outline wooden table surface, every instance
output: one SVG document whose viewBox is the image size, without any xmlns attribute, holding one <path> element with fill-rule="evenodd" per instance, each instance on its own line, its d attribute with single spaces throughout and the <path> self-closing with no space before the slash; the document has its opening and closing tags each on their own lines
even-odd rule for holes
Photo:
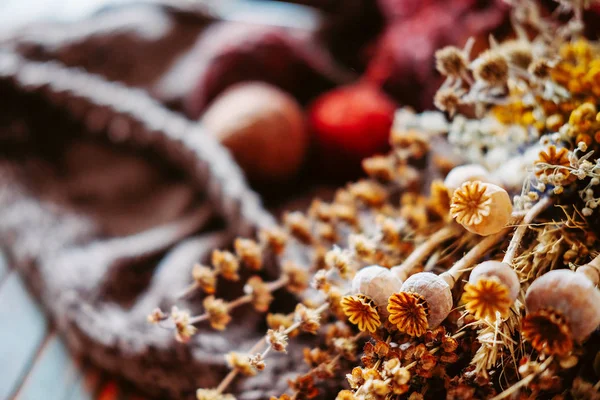
<svg viewBox="0 0 600 400">
<path fill-rule="evenodd" d="M 145 399 L 129 385 L 72 356 L 69 352 L 40 307 L 28 292 L 19 274 L 11 270 L 2 257 L 0 261 L 0 400 L 16 399 L 21 400 L 140 400 Z"/>
</svg>

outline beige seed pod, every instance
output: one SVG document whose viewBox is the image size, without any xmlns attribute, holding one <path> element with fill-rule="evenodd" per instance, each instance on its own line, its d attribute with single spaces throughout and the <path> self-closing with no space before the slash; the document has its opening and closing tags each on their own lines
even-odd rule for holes
<svg viewBox="0 0 600 400">
<path fill-rule="evenodd" d="M 492 235 L 499 232 L 506 226 L 510 219 L 512 212 L 512 202 L 506 190 L 496 185 L 479 181 L 465 182 L 461 187 L 454 192 L 451 203 L 450 211 L 453 218 L 471 232 L 484 236 Z"/>
<path fill-rule="evenodd" d="M 584 341 L 600 324 L 600 292 L 585 274 L 565 269 L 550 271 L 534 281 L 527 291 L 525 300 L 528 314 L 536 313 L 542 310 L 552 310 L 561 314 L 569 328 L 573 339 L 577 341 Z"/>
<path fill-rule="evenodd" d="M 387 315 L 386 307 L 389 297 L 394 293 L 400 291 L 403 282 L 399 279 L 388 269 L 378 265 L 372 265 L 361 269 L 357 272 L 352 281 L 352 292 L 365 295 L 373 299 L 379 310 L 382 314 Z"/>
<path fill-rule="evenodd" d="M 423 272 L 412 275 L 404 282 L 400 292 L 390 297 L 388 305 L 389 317 L 390 322 L 396 324 L 399 330 L 414 336 L 421 336 L 428 329 L 436 328 L 449 314 L 453 305 L 453 300 L 450 286 L 444 279 L 432 273 Z"/>
<path fill-rule="evenodd" d="M 496 278 L 509 289 L 510 298 L 513 302 L 517 298 L 520 290 L 520 282 L 517 273 L 507 263 L 498 261 L 487 261 L 477 265 L 471 272 L 468 283 L 475 284 L 481 279 Z"/>
<path fill-rule="evenodd" d="M 447 175 L 444 181 L 444 185 L 448 190 L 449 195 L 452 196 L 455 190 L 462 186 L 466 182 L 475 181 L 488 182 L 493 183 L 490 179 L 489 172 L 482 166 L 478 164 L 465 164 L 453 168 Z"/>
<path fill-rule="evenodd" d="M 498 261 L 486 261 L 476 266 L 472 271 L 468 282 L 465 286 L 462 298 L 464 304 L 467 311 L 473 315 L 477 319 L 482 319 L 487 318 L 494 321 L 499 314 L 502 318 L 508 317 L 510 310 L 520 291 L 520 284 L 519 279 L 516 273 L 507 263 Z"/>
</svg>

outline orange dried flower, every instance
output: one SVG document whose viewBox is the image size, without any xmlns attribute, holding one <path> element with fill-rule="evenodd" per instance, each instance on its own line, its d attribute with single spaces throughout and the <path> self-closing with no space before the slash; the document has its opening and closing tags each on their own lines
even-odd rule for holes
<svg viewBox="0 0 600 400">
<path fill-rule="evenodd" d="M 305 244 L 309 244 L 313 242 L 310 226 L 310 222 L 306 216 L 300 212 L 296 211 L 286 213 L 283 218 L 284 223 L 291 235 L 301 242 Z"/>
<path fill-rule="evenodd" d="M 237 255 L 242 262 L 250 269 L 256 271 L 261 270 L 263 262 L 262 253 L 261 249 L 257 242 L 249 239 L 237 238 L 234 243 L 234 247 Z"/>
<path fill-rule="evenodd" d="M 216 290 L 216 285 L 217 281 L 216 272 L 212 269 L 208 267 L 198 264 L 194 264 L 192 271 L 192 276 L 198 287 L 207 294 L 214 294 Z"/>
<path fill-rule="evenodd" d="M 504 319 L 508 316 L 510 308 L 513 302 L 511 297 L 509 288 L 498 280 L 491 278 L 480 279 L 475 283 L 466 283 L 462 299 L 465 304 L 466 310 L 475 316 L 476 319 L 490 318 L 491 320 L 495 320 L 497 311 Z"/>
<path fill-rule="evenodd" d="M 306 332 L 316 334 L 316 333 L 320 326 L 320 316 L 318 312 L 314 309 L 308 308 L 304 304 L 300 303 L 296 306 L 295 313 L 295 321 L 300 323 L 300 329 Z"/>
<path fill-rule="evenodd" d="M 284 250 L 287 243 L 287 234 L 282 230 L 278 228 L 262 229 L 259 234 L 259 238 L 261 245 L 270 249 L 274 253 L 278 255 L 282 254 Z"/>
<path fill-rule="evenodd" d="M 219 330 L 221 331 L 225 329 L 227 325 L 231 320 L 226 302 L 221 299 L 217 299 L 213 296 L 209 296 L 204 299 L 203 304 L 204 308 L 209 317 L 209 321 L 213 329 Z"/>
<path fill-rule="evenodd" d="M 341 304 L 345 315 L 348 316 L 350 322 L 357 325 L 360 331 L 368 331 L 374 333 L 381 324 L 380 318 L 373 300 L 366 296 L 362 295 L 350 295 L 342 297 Z"/>
<path fill-rule="evenodd" d="M 255 309 L 260 312 L 266 312 L 268 309 L 273 299 L 268 284 L 264 283 L 262 279 L 258 276 L 251 276 L 244 287 L 244 291 L 252 296 L 252 303 Z"/>
<path fill-rule="evenodd" d="M 392 295 L 389 299 L 387 309 L 390 314 L 388 319 L 393 324 L 402 332 L 412 336 L 422 336 L 426 331 L 428 327 L 427 317 L 429 312 L 427 303 L 423 297 L 415 293 L 401 292 Z"/>
<path fill-rule="evenodd" d="M 557 149 L 553 144 L 546 149 L 540 152 L 537 159 L 534 164 L 536 167 L 536 176 L 548 175 L 547 166 L 557 167 L 561 168 L 561 172 L 567 177 L 571 174 L 570 173 L 567 168 L 570 167 L 569 154 L 568 149 L 564 148 Z M 543 165 L 537 165 L 539 164 L 545 164 Z"/>
<path fill-rule="evenodd" d="M 573 347 L 573 342 L 570 329 L 565 319 L 562 315 L 555 311 L 547 309 L 543 309 L 537 312 L 528 314 L 522 321 L 522 333 L 526 340 L 530 341 L 534 349 L 541 353 L 559 355 L 565 355 L 571 351 Z"/>
<path fill-rule="evenodd" d="M 232 253 L 228 251 L 214 250 L 212 254 L 212 263 L 216 273 L 222 275 L 226 280 L 236 281 L 240 278 L 238 274 L 239 268 L 239 262 L 236 256 Z"/>
<path fill-rule="evenodd" d="M 307 289 L 309 285 L 309 280 L 310 278 L 308 273 L 305 269 L 290 261 L 287 261 L 282 267 L 282 273 L 287 280 L 286 286 L 287 290 L 293 293 L 300 293 Z"/>
</svg>

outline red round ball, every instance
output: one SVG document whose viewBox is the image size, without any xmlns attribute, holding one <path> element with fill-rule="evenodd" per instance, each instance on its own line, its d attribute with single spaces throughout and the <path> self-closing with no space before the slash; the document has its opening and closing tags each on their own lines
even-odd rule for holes
<svg viewBox="0 0 600 400">
<path fill-rule="evenodd" d="M 360 83 L 338 88 L 319 96 L 309 109 L 309 121 L 314 134 L 316 144 L 322 155 L 329 156 L 343 156 L 355 162 L 367 157 L 386 150 L 388 146 L 388 140 L 393 121 L 395 111 L 397 107 L 394 101 L 376 86 L 368 83 Z"/>
</svg>

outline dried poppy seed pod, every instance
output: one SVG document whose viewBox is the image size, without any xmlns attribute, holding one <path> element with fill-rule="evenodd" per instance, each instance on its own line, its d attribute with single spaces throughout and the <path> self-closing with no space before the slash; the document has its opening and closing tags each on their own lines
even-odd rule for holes
<svg viewBox="0 0 600 400">
<path fill-rule="evenodd" d="M 424 272 L 412 275 L 404 282 L 399 293 L 396 293 L 390 297 L 387 308 L 390 313 L 389 321 L 397 326 L 399 330 L 413 336 L 421 336 L 428 329 L 436 328 L 449 314 L 453 305 L 451 289 L 447 282 L 442 278 L 432 273 Z"/>
<path fill-rule="evenodd" d="M 478 164 L 468 164 L 455 167 L 448 173 L 444 181 L 444 185 L 448 190 L 449 195 L 452 196 L 455 190 L 462 186 L 466 182 L 474 181 L 489 182 L 491 183 L 489 172 L 482 166 Z"/>
<path fill-rule="evenodd" d="M 520 290 L 520 282 L 517 273 L 506 262 L 494 261 L 486 261 L 477 265 L 471 272 L 469 279 L 469 283 L 474 284 L 481 279 L 496 278 L 509 289 L 510 298 L 513 302 L 517 298 Z"/>
<path fill-rule="evenodd" d="M 600 325 L 600 292 L 585 274 L 564 269 L 550 271 L 534 281 L 527 291 L 525 300 L 528 315 L 523 322 L 523 333 L 538 351 L 544 351 L 551 354 L 563 354 L 571 350 L 572 340 L 583 341 Z"/>
<path fill-rule="evenodd" d="M 389 269 L 376 265 L 372 265 L 361 269 L 357 272 L 352 281 L 352 292 L 365 295 L 373 299 L 380 312 L 387 315 L 386 308 L 389 297 L 394 293 L 400 291 L 403 282 L 395 276 Z"/>
<path fill-rule="evenodd" d="M 506 190 L 496 185 L 479 181 L 465 182 L 460 188 L 455 191 L 453 195 L 450 209 L 452 217 L 465 228 L 471 232 L 484 236 L 492 235 L 499 232 L 506 226 L 510 219 L 512 212 L 512 202 Z"/>
<path fill-rule="evenodd" d="M 520 289 L 520 284 L 519 279 L 516 273 L 507 263 L 498 261 L 486 261 L 476 266 L 472 271 L 468 282 L 465 287 L 462 299 L 468 312 L 474 315 L 476 319 L 489 318 L 494 321 L 498 312 L 504 319 L 508 316 L 510 308 L 518 296 Z"/>
</svg>

